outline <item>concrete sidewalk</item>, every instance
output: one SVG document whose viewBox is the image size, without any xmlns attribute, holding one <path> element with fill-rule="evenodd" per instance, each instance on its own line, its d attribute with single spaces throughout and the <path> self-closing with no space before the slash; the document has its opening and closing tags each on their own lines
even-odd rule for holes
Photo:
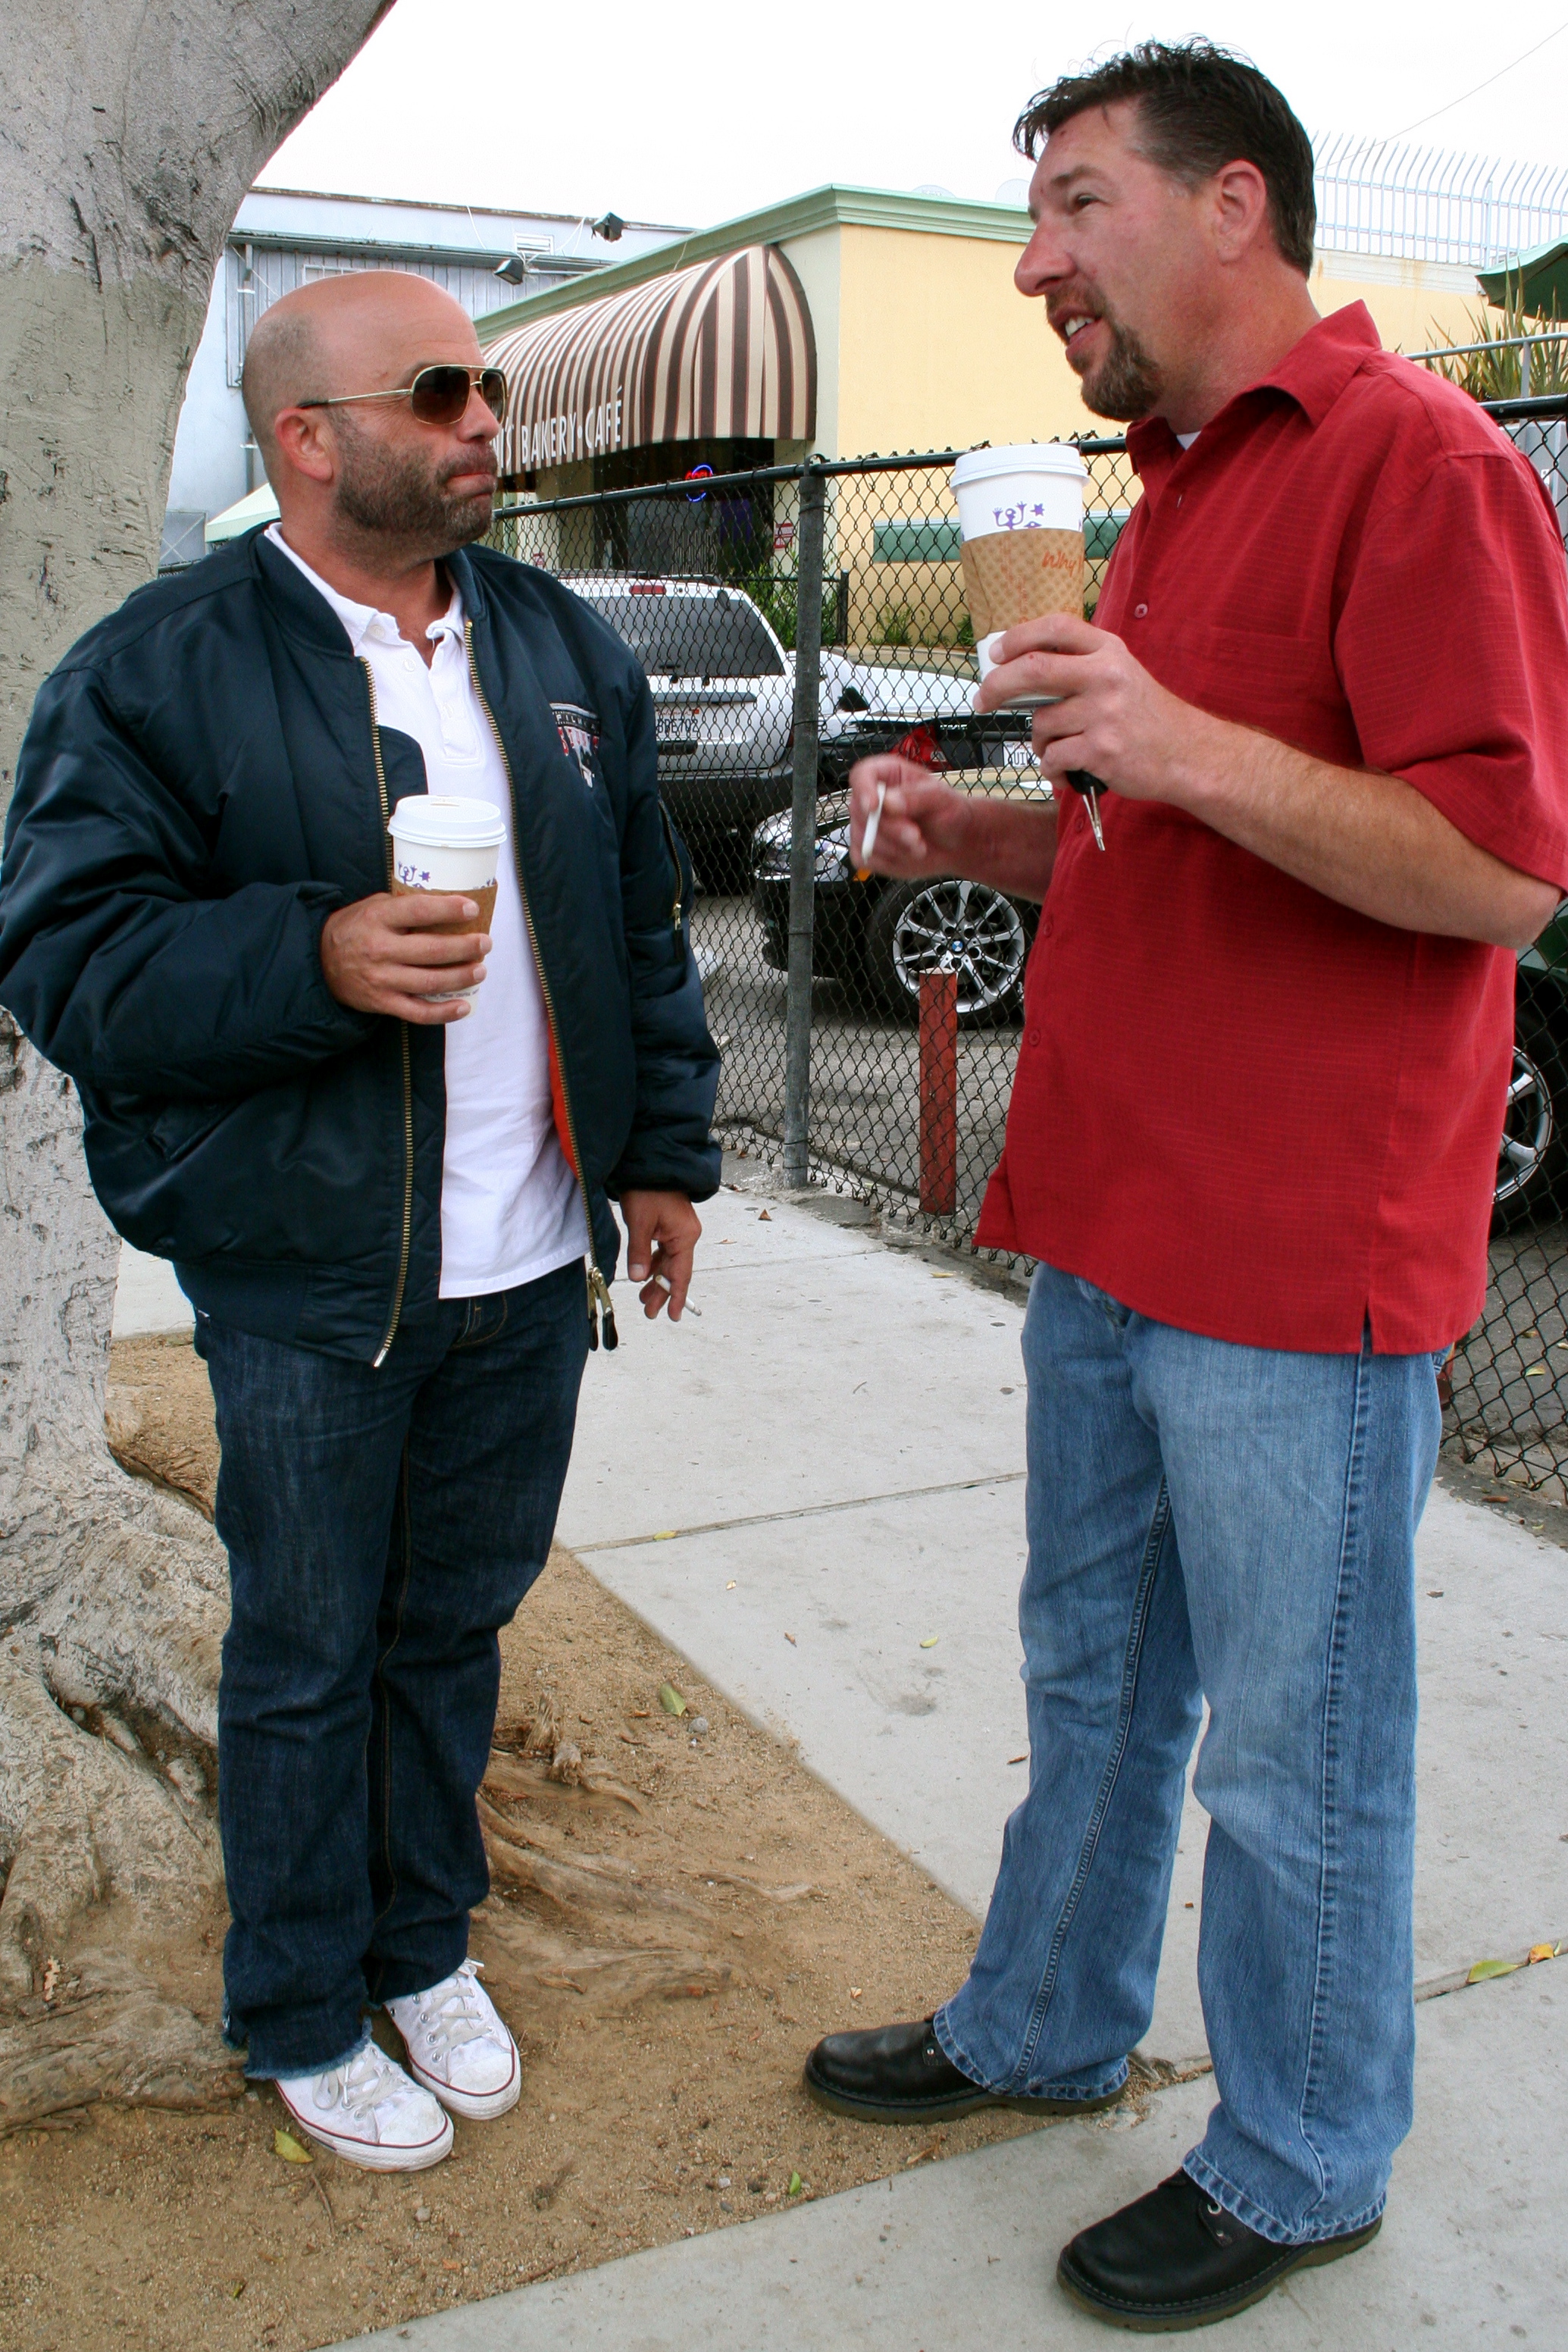
<svg viewBox="0 0 1568 2352">
<path fill-rule="evenodd" d="M 849 1202 L 800 1203 L 729 1189 L 706 1207 L 699 1320 L 650 1330 L 627 1305 L 619 1354 L 591 1363 L 559 1533 L 597 1575 L 747 1710 L 799 1742 L 806 1761 L 972 1911 L 984 1916 L 1007 1814 L 1021 1794 L 1027 1741 L 1015 1609 L 1023 1553 L 1021 1298 L 967 1276 L 949 1254 L 889 1246 Z M 1418 1544 L 1422 1702 L 1416 1973 L 1427 1981 L 1568 1930 L 1568 1554 L 1437 1486 Z M 1205 2049 L 1195 1969 L 1205 1818 L 1189 1798 L 1173 1895 L 1150 2053 L 1180 2060 Z M 761 1181 L 739 1162 L 730 1179 Z"/>
<path fill-rule="evenodd" d="M 806 1762 L 978 1917 L 988 1897 L 1003 1823 L 1028 1771 L 1014 1603 L 1023 1557 L 1021 1300 L 936 1251 L 891 1245 L 851 1203 L 779 1199 L 740 1161 L 707 1208 L 695 1318 L 650 1329 L 623 1293 L 621 1350 L 591 1360 L 559 1534 L 604 1582 L 750 1714 L 799 1743 Z M 989 2347 L 999 2325 L 1023 2345 L 1105 2340 L 1057 2297 L 1049 2277 L 1062 2236 L 1171 2170 L 1198 2133 L 1213 2088 L 1203 2081 L 1162 2095 L 1136 2129 L 1066 2125 L 869 2189 L 423 2321 L 388 2336 L 448 2352 L 784 2343 L 813 2352 L 852 2347 Z M 1389 2224 L 1375 2250 L 1341 2267 L 1306 2274 L 1229 2328 L 1228 2343 L 1347 2347 L 1561 2339 L 1564 2285 L 1554 2131 L 1568 2084 L 1568 1971 L 1552 1965 L 1422 2006 L 1417 2128 L 1400 2158 Z M 1418 1547 L 1422 1696 L 1416 1901 L 1417 1977 L 1429 1982 L 1568 1934 L 1568 1553 L 1437 1488 Z M 1188 1798 L 1149 2053 L 1184 2060 L 1205 2049 L 1195 1974 L 1204 1816 Z M 176 1328 L 189 1314 L 164 1274 L 128 1257 L 116 1329 Z"/>
<path fill-rule="evenodd" d="M 1201 2081 L 1160 2094 L 1142 2125 L 1115 2130 L 1082 2121 L 1055 2126 L 762 2221 L 734 2226 L 357 2340 L 423 2352 L 1098 2352 L 1121 2339 L 1071 2305 L 1053 2284 L 1056 2253 L 1068 2236 L 1171 2173 L 1201 2131 L 1213 2084 Z M 1303 2272 L 1222 2330 L 1227 2352 L 1470 2352 L 1490 2346 L 1560 2346 L 1564 2339 L 1561 2169 L 1562 2094 L 1568 2056 L 1568 1991 L 1555 1968 L 1541 1968 L 1425 2005 L 1420 2012 L 1416 2131 L 1396 2159 L 1387 2221 L 1374 2245 L 1337 2266 Z M 890 2135 L 889 2164 L 898 2165 L 903 2136 Z"/>
</svg>

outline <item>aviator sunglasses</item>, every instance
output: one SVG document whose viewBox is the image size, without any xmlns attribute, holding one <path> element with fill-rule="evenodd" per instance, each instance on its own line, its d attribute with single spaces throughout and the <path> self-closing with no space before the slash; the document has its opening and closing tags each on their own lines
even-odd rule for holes
<svg viewBox="0 0 1568 2352">
<path fill-rule="evenodd" d="M 423 424 L 447 427 L 457 423 L 465 413 L 473 388 L 476 385 L 483 399 L 498 421 L 504 418 L 507 383 L 502 370 L 493 367 L 473 369 L 455 363 L 437 363 L 421 369 L 407 386 L 386 391 L 303 401 L 295 404 L 302 408 L 328 407 L 376 400 L 408 399 L 414 417 Z"/>
</svg>

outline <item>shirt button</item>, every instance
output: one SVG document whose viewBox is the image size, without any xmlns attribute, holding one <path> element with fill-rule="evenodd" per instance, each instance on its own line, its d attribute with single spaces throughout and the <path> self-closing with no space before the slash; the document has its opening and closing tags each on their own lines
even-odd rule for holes
<svg viewBox="0 0 1568 2352">
<path fill-rule="evenodd" d="M 1134 608 L 1134 617 L 1142 619 L 1147 615 L 1148 608 L 1146 603 L 1140 603 Z"/>
<path fill-rule="evenodd" d="M 1040 1034 L 1037 1028 L 1030 1028 L 1027 1033 L 1027 1044 L 1031 1047 L 1038 1046 L 1040 1040 Z"/>
<path fill-rule="evenodd" d="M 1042 935 L 1048 938 L 1051 936 L 1053 931 L 1053 918 L 1047 916 L 1042 921 L 1040 928 Z"/>
</svg>

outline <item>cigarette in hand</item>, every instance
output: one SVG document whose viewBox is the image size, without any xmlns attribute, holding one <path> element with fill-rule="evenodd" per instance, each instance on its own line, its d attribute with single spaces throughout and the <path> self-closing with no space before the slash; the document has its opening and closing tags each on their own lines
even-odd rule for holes
<svg viewBox="0 0 1568 2352">
<path fill-rule="evenodd" d="M 673 1288 L 666 1277 L 662 1275 L 655 1275 L 651 1279 L 663 1289 L 666 1301 L 673 1294 Z M 702 1320 L 702 1311 L 692 1304 L 688 1300 L 682 1312 L 691 1314 Z"/>
<path fill-rule="evenodd" d="M 876 803 L 868 819 L 862 841 L 862 865 L 856 872 L 856 880 L 862 882 L 869 878 L 872 870 L 870 862 L 885 802 L 886 782 L 878 782 Z"/>
</svg>

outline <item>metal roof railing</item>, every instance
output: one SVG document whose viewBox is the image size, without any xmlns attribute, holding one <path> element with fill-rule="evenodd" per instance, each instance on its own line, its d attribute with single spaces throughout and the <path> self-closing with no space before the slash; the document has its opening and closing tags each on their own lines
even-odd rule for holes
<svg viewBox="0 0 1568 2352">
<path fill-rule="evenodd" d="M 1535 348 L 1568 342 L 1568 328 L 1558 331 L 1497 338 L 1470 343 L 1447 345 L 1401 354 L 1416 362 L 1428 362 L 1516 349 L 1521 352 L 1520 397 L 1527 400 L 1531 397 L 1532 355 Z"/>
<path fill-rule="evenodd" d="M 1481 268 L 1568 234 L 1568 166 L 1514 163 L 1348 134 L 1328 132 L 1314 139 L 1319 248 Z"/>
</svg>

